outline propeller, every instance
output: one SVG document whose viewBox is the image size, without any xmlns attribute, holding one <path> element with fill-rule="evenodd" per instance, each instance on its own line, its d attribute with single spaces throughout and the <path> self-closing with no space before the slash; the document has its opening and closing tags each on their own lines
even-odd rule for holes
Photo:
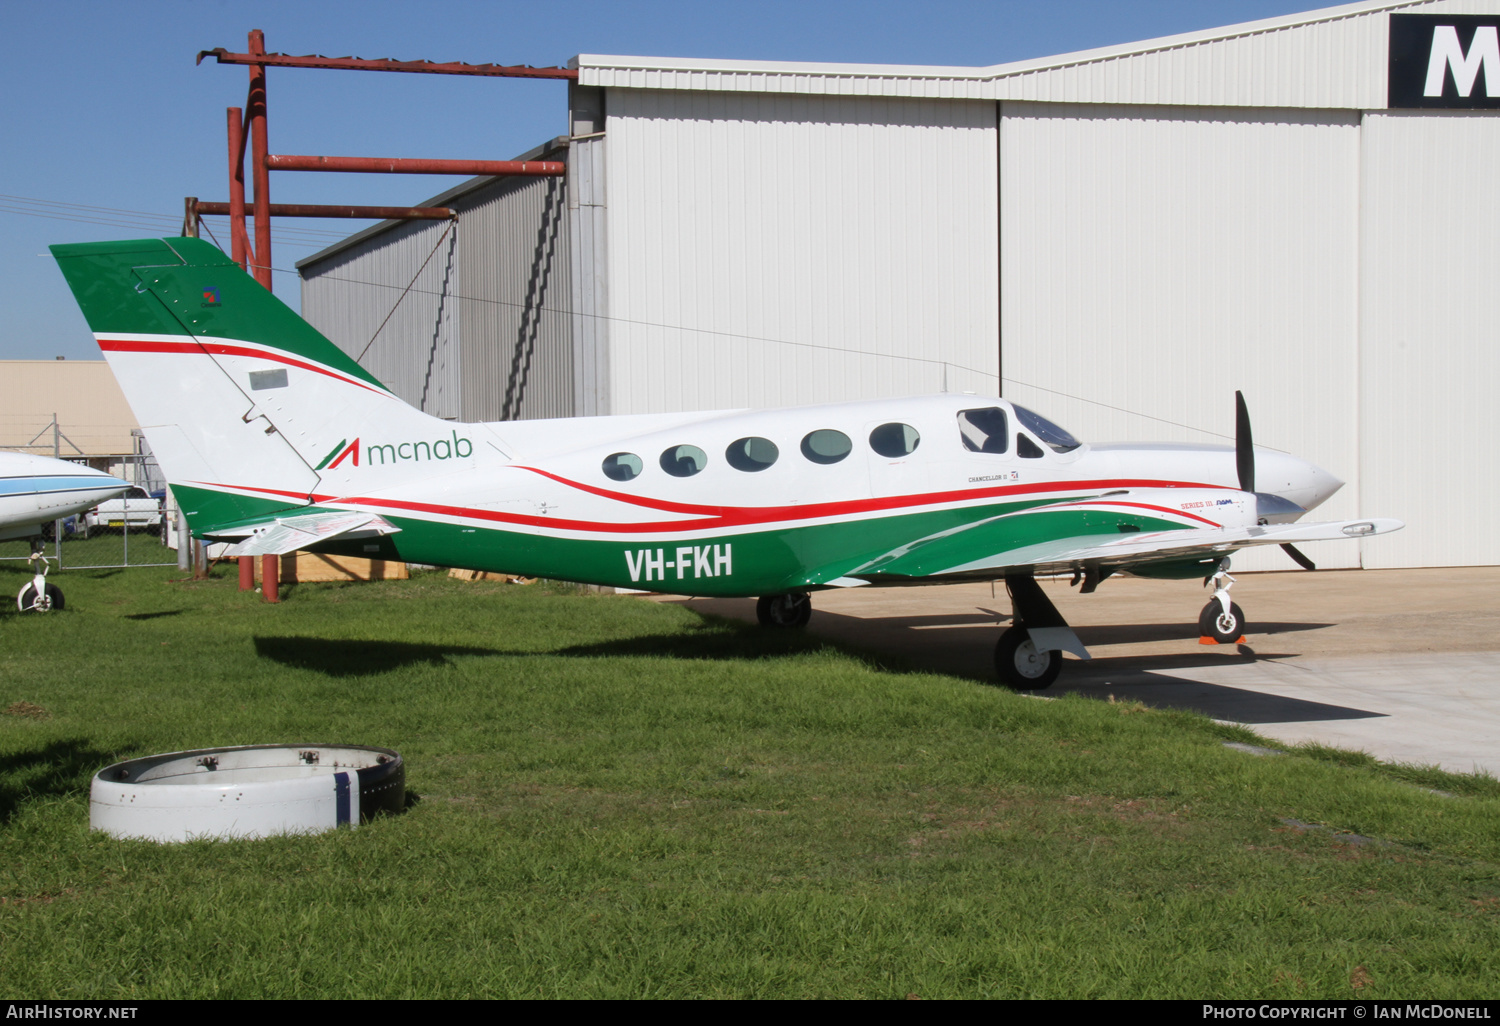
<svg viewBox="0 0 1500 1026">
<path fill-rule="evenodd" d="M 1240 489 L 1246 492 L 1255 493 L 1255 484 L 1253 444 L 1250 420 L 1246 404 L 1241 392 L 1236 389 L 1236 465 Z"/>
<path fill-rule="evenodd" d="M 1247 407 L 1241 391 L 1236 390 L 1236 431 L 1235 438 L 1236 466 L 1240 490 L 1257 495 L 1258 506 L 1261 498 L 1255 491 L 1255 463 L 1251 425 Z M 1283 543 L 1280 547 L 1293 561 L 1306 570 L 1316 570 L 1316 564 L 1291 543 Z"/>
</svg>

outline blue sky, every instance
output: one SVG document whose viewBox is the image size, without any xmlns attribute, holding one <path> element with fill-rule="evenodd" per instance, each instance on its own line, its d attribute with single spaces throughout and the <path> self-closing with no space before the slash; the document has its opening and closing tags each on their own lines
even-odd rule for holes
<svg viewBox="0 0 1500 1026">
<path fill-rule="evenodd" d="M 0 0 L 0 352 L 0 359 L 98 359 L 100 355 L 46 248 L 47 244 L 176 234 L 184 196 L 227 200 L 225 108 L 244 104 L 247 69 L 192 61 L 201 49 L 245 50 L 248 30 L 262 28 L 272 52 L 557 65 L 580 53 L 928 65 L 983 66 L 1255 20 L 1329 5 L 1305 0 L 758 0 L 737 3 L 675 0 L 470 0 L 466 2 L 171 0 L 133 2 Z M 337 155 L 507 159 L 566 131 L 566 86 L 557 82 L 272 69 L 267 76 L 271 152 Z M 447 177 L 278 173 L 270 179 L 274 202 L 410 205 L 463 179 Z M 276 293 L 297 306 L 296 261 L 365 223 L 282 220 L 273 247 Z"/>
</svg>

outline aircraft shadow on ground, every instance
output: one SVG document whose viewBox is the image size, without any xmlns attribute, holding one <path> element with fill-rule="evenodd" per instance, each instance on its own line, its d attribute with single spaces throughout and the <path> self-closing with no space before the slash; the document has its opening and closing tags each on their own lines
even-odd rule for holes
<svg viewBox="0 0 1500 1026">
<path fill-rule="evenodd" d="M 1087 662 L 1068 659 L 1062 677 L 1045 695 L 1074 693 L 1097 698 L 1135 699 L 1154 707 L 1192 710 L 1217 718 L 1246 724 L 1361 719 L 1385 715 L 1364 710 L 1189 679 L 1194 671 L 1253 665 L 1293 658 L 1298 653 L 1258 651 L 1247 645 L 1198 647 L 1196 624 L 1113 624 L 1076 627 L 1081 642 L 1094 649 L 1116 644 L 1178 641 L 1193 645 L 1189 651 L 1096 657 Z M 841 614 L 814 613 L 824 619 L 811 625 L 838 642 L 889 650 L 886 646 L 898 647 L 912 667 L 962 676 L 992 685 L 996 683 L 991 653 L 998 634 L 992 609 L 973 613 L 865 619 Z M 1252 622 L 1250 632 L 1255 635 L 1282 636 L 1334 626 L 1323 622 Z"/>
<path fill-rule="evenodd" d="M 497 649 L 435 644 L 422 644 L 375 640 L 330 639 L 313 637 L 255 637 L 253 641 L 258 656 L 295 668 L 312 670 L 336 677 L 354 677 L 381 674 L 397 668 L 418 664 L 445 665 L 451 655 L 489 656 L 518 654 Z"/>
<path fill-rule="evenodd" d="M 84 739 L 73 738 L 54 741 L 41 748 L 0 756 L 0 779 L 15 777 L 20 783 L 14 785 L 0 785 L 0 824 L 7 823 L 15 814 L 23 798 L 76 793 L 81 780 L 85 781 L 100 768 L 117 760 L 116 754 L 96 748 Z"/>
<path fill-rule="evenodd" d="M 1108 694 L 1118 700 L 1138 700 L 1151 707 L 1195 711 L 1217 719 L 1246 724 L 1264 724 L 1381 718 L 1387 714 L 1248 689 L 1187 679 L 1139 668 L 1144 659 L 1126 658 L 1114 660 L 1093 660 L 1085 670 L 1078 670 L 1079 663 L 1069 662 L 1068 671 L 1073 671 L 1047 692 L 1050 696 L 1070 693 L 1099 698 Z M 1246 665 L 1269 657 L 1253 656 L 1237 663 Z"/>
<path fill-rule="evenodd" d="M 148 613 L 128 614 L 122 618 L 135 621 L 140 621 L 181 615 L 182 610 L 168 610 Z"/>
<path fill-rule="evenodd" d="M 558 649 L 550 654 L 575 657 L 662 657 L 687 660 L 753 660 L 812 652 L 837 643 L 800 632 L 790 631 L 769 631 L 746 627 L 734 621 L 725 621 L 731 629 L 706 629 L 685 634 L 679 633 L 643 636 Z"/>
</svg>

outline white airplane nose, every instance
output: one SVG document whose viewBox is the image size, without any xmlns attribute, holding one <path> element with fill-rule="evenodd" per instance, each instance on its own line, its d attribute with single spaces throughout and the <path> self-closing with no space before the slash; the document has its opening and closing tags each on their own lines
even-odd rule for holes
<svg viewBox="0 0 1500 1026">
<path fill-rule="evenodd" d="M 1257 450 L 1256 455 L 1256 491 L 1274 494 L 1291 501 L 1307 511 L 1317 507 L 1341 488 L 1344 482 L 1325 470 L 1309 462 L 1288 454 Z"/>
</svg>

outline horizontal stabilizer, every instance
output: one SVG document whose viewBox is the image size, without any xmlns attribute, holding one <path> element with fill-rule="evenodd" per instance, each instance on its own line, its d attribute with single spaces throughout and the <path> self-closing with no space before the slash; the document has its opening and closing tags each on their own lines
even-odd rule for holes
<svg viewBox="0 0 1500 1026">
<path fill-rule="evenodd" d="M 284 554 L 334 540 L 351 540 L 397 533 L 401 530 L 378 515 L 358 512 L 308 514 L 283 518 L 251 529 L 249 535 L 226 551 L 228 557 Z"/>
</svg>

